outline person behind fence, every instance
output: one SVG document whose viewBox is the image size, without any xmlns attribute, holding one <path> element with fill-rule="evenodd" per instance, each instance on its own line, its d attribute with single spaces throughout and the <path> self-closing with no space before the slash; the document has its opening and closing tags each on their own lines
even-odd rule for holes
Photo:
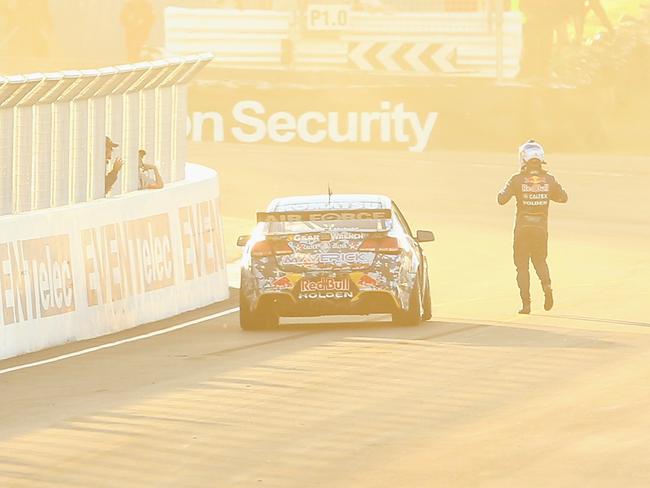
<svg viewBox="0 0 650 488">
<path fill-rule="evenodd" d="M 139 189 L 160 189 L 164 187 L 164 183 L 156 164 L 148 164 L 144 162 L 144 158 L 146 155 L 146 150 L 140 149 L 138 153 L 139 159 Z"/>
<path fill-rule="evenodd" d="M 119 144 L 113 142 L 110 137 L 106 136 L 105 141 L 105 155 L 106 165 L 105 188 L 105 195 L 110 192 L 116 181 L 119 173 L 123 165 L 123 161 L 120 157 L 113 160 L 113 150 L 119 146 Z"/>
<path fill-rule="evenodd" d="M 548 233 L 548 214 L 550 201 L 566 203 L 568 199 L 567 193 L 552 175 L 542 167 L 546 164 L 543 146 L 530 139 L 519 148 L 520 172 L 510 178 L 497 198 L 499 204 L 504 205 L 515 196 L 517 205 L 514 233 L 514 262 L 517 273 L 517 281 L 522 302 L 521 314 L 530 314 L 531 307 L 529 261 L 531 261 L 540 280 L 545 296 L 544 308 L 547 312 L 552 309 L 554 301 L 549 270 L 547 263 Z"/>
</svg>

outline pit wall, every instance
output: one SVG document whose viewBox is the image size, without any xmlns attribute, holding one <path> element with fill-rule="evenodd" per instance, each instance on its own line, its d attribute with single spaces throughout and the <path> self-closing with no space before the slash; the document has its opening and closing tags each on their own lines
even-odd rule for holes
<svg viewBox="0 0 650 488">
<path fill-rule="evenodd" d="M 202 166 L 187 164 L 185 181 L 170 184 L 161 190 L 138 191 L 114 198 L 0 218 L 0 360 L 70 342 L 93 338 L 169 317 L 225 299 L 228 295 L 222 225 L 219 207 L 219 181 L 215 172 Z"/>
</svg>

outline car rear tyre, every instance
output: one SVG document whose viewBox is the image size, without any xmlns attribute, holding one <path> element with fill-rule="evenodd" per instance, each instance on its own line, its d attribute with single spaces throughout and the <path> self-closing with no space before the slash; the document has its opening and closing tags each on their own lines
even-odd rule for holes
<svg viewBox="0 0 650 488">
<path fill-rule="evenodd" d="M 430 288 L 429 281 L 427 277 L 425 290 L 423 298 L 423 315 L 422 320 L 427 321 L 432 318 L 432 304 Z"/>
<path fill-rule="evenodd" d="M 419 285 L 416 278 L 416 281 L 411 292 L 408 310 L 399 310 L 393 313 L 392 316 L 393 324 L 401 326 L 416 326 L 420 324 L 422 320 L 421 309 L 421 301 Z"/>
<path fill-rule="evenodd" d="M 240 287 L 239 297 L 240 307 L 240 311 L 239 315 L 240 319 L 240 326 L 242 330 L 263 330 L 278 326 L 279 322 L 278 316 L 270 310 L 257 308 L 252 310 L 252 308 L 246 292 Z"/>
</svg>

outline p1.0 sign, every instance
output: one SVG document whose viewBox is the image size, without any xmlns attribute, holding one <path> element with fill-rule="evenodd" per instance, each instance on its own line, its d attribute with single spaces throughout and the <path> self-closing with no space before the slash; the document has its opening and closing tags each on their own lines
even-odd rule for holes
<svg viewBox="0 0 650 488">
<path fill-rule="evenodd" d="M 334 4 L 312 4 L 308 6 L 307 15 L 307 29 L 311 31 L 338 31 L 348 29 L 350 20 L 350 5 Z"/>
</svg>

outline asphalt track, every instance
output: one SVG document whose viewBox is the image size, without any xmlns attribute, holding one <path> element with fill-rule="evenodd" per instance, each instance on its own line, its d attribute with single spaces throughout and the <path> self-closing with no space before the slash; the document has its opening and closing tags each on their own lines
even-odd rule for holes
<svg viewBox="0 0 650 488">
<path fill-rule="evenodd" d="M 538 284 L 534 285 L 533 315 L 519 317 L 511 254 L 512 207 L 497 207 L 494 194 L 516 167 L 513 155 L 421 154 L 202 144 L 191 146 L 193 160 L 209 164 L 221 172 L 228 243 L 251 226 L 251 216 L 275 195 L 325 192 L 328 182 L 335 192 L 383 192 L 395 198 L 414 227 L 434 230 L 439 240 L 428 246 L 435 319 L 417 328 L 393 328 L 376 318 L 335 324 L 293 322 L 270 332 L 240 332 L 235 299 L 121 334 L 0 362 L 0 487 L 223 487 L 240 486 L 307 487 L 640 486 L 650 486 L 650 198 L 650 158 L 551 156 L 551 169 L 570 194 L 569 204 L 552 208 L 550 262 L 558 303 L 553 312 L 543 313 Z M 229 258 L 236 258 L 236 249 L 230 245 Z"/>
</svg>

